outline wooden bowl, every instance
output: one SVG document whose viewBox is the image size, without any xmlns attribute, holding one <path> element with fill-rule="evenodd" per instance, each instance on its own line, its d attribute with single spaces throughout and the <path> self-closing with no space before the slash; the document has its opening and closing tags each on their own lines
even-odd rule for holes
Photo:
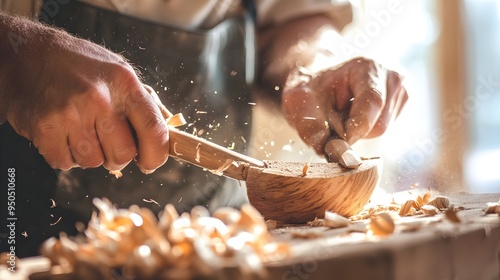
<svg viewBox="0 0 500 280">
<path fill-rule="evenodd" d="M 271 219 L 287 223 L 303 223 L 319 218 L 323 218 L 326 210 L 334 212 L 347 217 L 358 214 L 369 200 L 379 178 L 378 159 L 366 160 L 356 169 L 345 169 L 334 163 L 309 163 L 305 177 L 303 172 L 305 163 L 294 163 L 266 161 L 267 168 L 249 168 L 247 178 L 247 192 L 251 204 L 258 209 L 265 219 Z"/>
</svg>

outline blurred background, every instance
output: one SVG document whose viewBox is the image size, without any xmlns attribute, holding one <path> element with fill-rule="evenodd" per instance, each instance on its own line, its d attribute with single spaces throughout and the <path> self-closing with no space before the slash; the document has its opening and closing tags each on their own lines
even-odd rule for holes
<svg viewBox="0 0 500 280">
<path fill-rule="evenodd" d="M 365 55 L 372 58 L 388 67 L 398 71 L 405 77 L 404 82 L 410 97 L 405 109 L 383 137 L 360 141 L 353 146 L 363 156 L 380 156 L 383 160 L 383 172 L 380 187 L 389 192 L 406 190 L 416 183 L 421 188 L 429 188 L 444 192 L 465 191 L 476 193 L 485 192 L 500 192 L 500 63 L 500 0 L 444 0 L 440 1 L 420 0 L 367 0 L 351 2 L 357 7 L 354 22 L 342 32 L 347 43 L 340 49 L 345 56 Z M 289 135 L 297 135 L 286 124 L 277 112 L 269 112 L 256 106 L 254 137 L 251 146 L 254 157 L 288 160 L 323 161 L 303 145 L 298 137 L 290 139 Z"/>
<path fill-rule="evenodd" d="M 441 191 L 466 191 L 475 193 L 500 192 L 500 62 L 500 0 L 352 0 L 355 10 L 354 20 L 342 33 L 346 43 L 338 47 L 341 56 L 350 57 L 361 55 L 370 57 L 405 76 L 404 83 L 410 96 L 406 107 L 384 136 L 374 139 L 360 141 L 353 146 L 363 156 L 381 156 L 383 163 L 383 172 L 380 187 L 389 192 L 407 190 L 417 183 L 420 188 L 429 188 Z M 277 109 L 272 111 L 257 102 L 254 111 L 254 131 L 249 146 L 250 155 L 260 159 L 274 159 L 294 161 L 324 161 L 301 142 L 295 131 L 288 126 Z M 23 1 L 11 0 L 0 0 L 0 6 L 5 10 L 22 10 L 19 4 L 30 5 L 34 11 L 40 0 Z"/>
</svg>

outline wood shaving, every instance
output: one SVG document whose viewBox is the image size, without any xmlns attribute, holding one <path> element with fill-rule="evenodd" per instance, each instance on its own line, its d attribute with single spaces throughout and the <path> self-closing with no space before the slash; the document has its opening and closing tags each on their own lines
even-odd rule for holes
<svg viewBox="0 0 500 280">
<path fill-rule="evenodd" d="M 156 201 L 152 199 L 146 200 L 148 199 L 143 199 L 144 202 L 149 203 L 153 203 L 157 205 L 159 207 L 161 207 L 159 203 Z"/>
<path fill-rule="evenodd" d="M 276 220 L 268 219 L 270 220 L 266 220 L 266 224 L 268 229 L 270 230 L 278 228 L 277 227 L 277 222 Z"/>
<path fill-rule="evenodd" d="M 196 152 L 195 161 L 199 163 L 200 163 L 200 149 L 201 143 L 198 143 L 196 147 Z"/>
<path fill-rule="evenodd" d="M 348 218 L 352 221 L 356 221 L 363 220 L 370 218 L 372 215 L 384 212 L 393 211 L 400 211 L 401 207 L 401 205 L 390 203 L 392 204 L 370 206 L 362 210 L 359 214 L 350 217 Z"/>
<path fill-rule="evenodd" d="M 325 221 L 323 220 L 325 219 L 320 219 L 316 217 L 313 221 L 308 221 L 307 224 L 308 226 L 313 227 L 319 227 L 324 226 Z"/>
<path fill-rule="evenodd" d="M 56 203 L 54 199 L 49 199 L 51 200 L 51 204 L 50 208 L 55 208 L 56 207 Z"/>
<path fill-rule="evenodd" d="M 421 196 L 417 196 L 414 203 L 414 206 L 416 210 L 420 210 L 422 206 L 426 204 Z"/>
<path fill-rule="evenodd" d="M 176 155 L 181 156 L 179 155 L 183 155 L 182 154 L 178 152 L 176 148 L 177 148 L 177 142 L 174 142 L 173 149 L 173 150 L 175 154 Z"/>
<path fill-rule="evenodd" d="M 290 254 L 287 244 L 275 242 L 259 212 L 251 205 L 243 205 L 240 210 L 233 209 L 230 213 L 236 213 L 231 222 L 227 224 L 215 217 L 211 217 L 207 209 L 200 206 L 193 208 L 191 212 L 179 215 L 172 204 L 168 204 L 158 218 L 148 209 L 134 205 L 127 209 L 117 209 L 107 200 L 94 199 L 94 203 L 100 212 L 94 212 L 87 228 L 78 239 L 71 239 L 62 233 L 59 239 L 51 238 L 45 241 L 41 249 L 42 255 L 50 259 L 53 268 L 62 267 L 66 273 L 85 273 L 81 279 L 110 279 L 109 271 L 115 271 L 121 275 L 132 275 L 138 279 L 152 279 L 151 275 L 178 275 L 182 273 L 182 279 L 201 279 L 210 278 L 229 264 L 242 268 L 243 278 L 253 279 L 254 274 L 260 276 L 267 274 L 263 263 L 270 260 L 278 261 Z M 91 278 L 85 278 L 84 275 L 92 275 Z"/>
<path fill-rule="evenodd" d="M 55 221 L 57 222 L 51 223 L 50 222 L 50 226 L 53 226 L 57 224 L 61 221 L 62 217 L 60 217 Z"/>
<path fill-rule="evenodd" d="M 431 192 L 427 192 L 423 195 L 422 199 L 424 204 L 428 204 L 432 196 L 432 193 Z"/>
<path fill-rule="evenodd" d="M 109 174 L 113 175 L 118 179 L 122 177 L 123 175 L 121 171 L 119 170 L 111 170 L 110 169 Z"/>
<path fill-rule="evenodd" d="M 237 164 L 234 160 L 228 159 L 227 159 L 220 167 L 214 170 L 210 170 L 210 172 L 216 175 L 220 176 L 224 175 L 223 174 L 231 165 L 236 164 Z"/>
<path fill-rule="evenodd" d="M 331 228 L 337 228 L 346 227 L 350 224 L 350 220 L 336 213 L 328 211 L 325 211 L 324 226 Z"/>
<path fill-rule="evenodd" d="M 410 212 L 411 208 L 415 205 L 415 201 L 413 200 L 407 200 L 401 207 L 399 214 L 399 215 L 403 217 L 404 216 L 408 215 Z"/>
<path fill-rule="evenodd" d="M 485 214 L 493 214 L 498 213 L 500 207 L 500 203 L 487 203 L 487 207 L 484 210 Z"/>
<path fill-rule="evenodd" d="M 302 173 L 304 177 L 307 175 L 308 167 L 309 169 L 309 164 L 307 163 L 305 163 L 302 169 Z"/>
<path fill-rule="evenodd" d="M 448 198 L 443 196 L 437 196 L 426 204 L 431 205 L 435 207 L 440 210 L 445 210 L 449 207 L 450 203 Z"/>
<path fill-rule="evenodd" d="M 372 216 L 370 219 L 369 228 L 374 235 L 381 236 L 385 236 L 389 235 L 393 233 L 395 229 L 395 226 L 394 221 L 389 213 L 385 212 L 384 212 Z"/>
<path fill-rule="evenodd" d="M 439 209 L 438 209 L 432 205 L 423 205 L 421 209 L 426 216 L 433 216 L 438 214 L 439 213 Z"/>
<path fill-rule="evenodd" d="M 178 113 L 178 114 L 173 115 L 168 118 L 165 120 L 167 124 L 168 125 L 174 127 L 178 127 L 186 124 L 187 123 L 182 113 Z"/>
<path fill-rule="evenodd" d="M 375 156 L 373 157 L 360 157 L 361 160 L 371 160 L 380 159 L 380 157 L 379 156 Z"/>
</svg>

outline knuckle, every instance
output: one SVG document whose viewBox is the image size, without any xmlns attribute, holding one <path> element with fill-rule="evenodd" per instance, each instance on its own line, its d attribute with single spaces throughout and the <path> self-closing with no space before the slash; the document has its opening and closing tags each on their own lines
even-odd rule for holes
<svg viewBox="0 0 500 280">
<path fill-rule="evenodd" d="M 102 157 L 97 156 L 91 157 L 93 156 L 88 156 L 76 162 L 82 167 L 87 168 L 93 168 L 98 167 L 102 165 L 104 161 Z"/>
<path fill-rule="evenodd" d="M 34 139 L 37 139 L 38 141 L 42 141 L 55 134 L 55 133 L 60 127 L 60 126 L 51 121 L 41 120 L 35 124 L 35 128 L 34 129 L 35 135 Z"/>
<path fill-rule="evenodd" d="M 94 145 L 88 140 L 80 140 L 75 146 L 71 147 L 71 151 L 76 162 L 81 166 L 86 168 L 89 167 L 91 168 L 100 166 L 104 160 L 99 147 Z"/>
<path fill-rule="evenodd" d="M 48 151 L 42 147 L 40 148 L 39 149 L 39 153 L 43 156 L 50 167 L 54 169 L 67 170 L 71 169 L 74 165 L 74 164 L 69 158 L 69 157 L 64 155 L 63 153 L 55 151 Z"/>
<path fill-rule="evenodd" d="M 373 59 L 365 57 L 357 57 L 352 60 L 353 62 L 366 68 L 374 68 L 377 64 Z"/>
<path fill-rule="evenodd" d="M 111 71 L 115 76 L 115 78 L 126 86 L 133 86 L 134 90 L 142 85 L 139 81 L 136 72 L 133 67 L 129 64 L 125 62 L 119 62 L 121 63 L 117 63 L 113 64 Z"/>
<path fill-rule="evenodd" d="M 76 159 L 75 159 L 78 164 L 82 167 L 87 168 L 93 168 L 98 167 L 103 164 L 104 160 L 102 156 L 96 155 L 84 155 L 83 157 L 79 157 Z"/>
<path fill-rule="evenodd" d="M 166 125 L 165 125 L 163 120 L 156 114 L 152 114 L 152 115 L 146 118 L 144 124 L 146 129 L 151 132 L 151 136 L 154 137 L 161 137 L 165 134 L 167 130 Z"/>
<path fill-rule="evenodd" d="M 110 162 L 112 162 L 111 164 L 118 166 L 124 166 L 128 164 L 135 156 L 137 153 L 136 148 L 133 146 L 132 146 L 120 149 L 118 153 L 111 157 Z"/>
</svg>

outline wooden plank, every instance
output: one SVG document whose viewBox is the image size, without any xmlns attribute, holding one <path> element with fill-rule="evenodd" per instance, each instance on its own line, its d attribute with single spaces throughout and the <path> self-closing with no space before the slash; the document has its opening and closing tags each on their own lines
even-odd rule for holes
<svg viewBox="0 0 500 280">
<path fill-rule="evenodd" d="M 423 224 L 419 230 L 408 232 L 398 231 L 394 234 L 383 238 L 377 237 L 366 238 L 365 233 L 351 231 L 362 230 L 368 221 L 355 222 L 349 229 L 329 229 L 322 227 L 311 228 L 306 226 L 282 228 L 271 231 L 277 239 L 290 244 L 292 255 L 285 260 L 266 264 L 271 279 L 414 279 L 500 279 L 500 216 L 496 214 L 483 215 L 487 202 L 497 202 L 500 198 L 500 194 L 470 194 L 458 193 L 447 195 L 454 205 L 465 207 L 458 215 L 462 222 L 457 224 L 442 220 L 440 216 L 428 217 L 404 217 L 396 221 L 397 228 L 401 229 L 405 225 Z M 42 258 L 20 260 L 20 272 L 12 277 L 5 278 L 5 271 L 0 270 L 0 279 L 26 280 L 29 271 L 49 269 L 46 260 Z M 323 235 L 315 239 L 303 239 L 293 238 L 294 233 L 305 233 L 310 231 L 319 232 Z M 227 279 L 241 279 L 238 269 L 227 269 Z M 38 279 L 49 279 L 46 275 L 39 275 Z M 56 279 L 74 279 L 74 277 L 59 277 Z"/>
</svg>

